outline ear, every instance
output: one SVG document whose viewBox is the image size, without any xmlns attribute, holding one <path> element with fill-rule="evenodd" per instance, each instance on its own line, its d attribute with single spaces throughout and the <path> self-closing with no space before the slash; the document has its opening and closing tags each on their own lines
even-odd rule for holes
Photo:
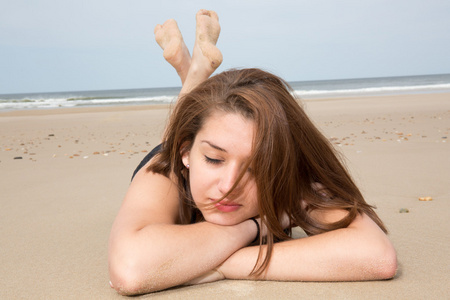
<svg viewBox="0 0 450 300">
<path fill-rule="evenodd" d="M 180 153 L 182 160 L 183 164 L 186 166 L 190 165 L 189 164 L 190 146 L 190 142 L 185 142 L 180 148 Z"/>
</svg>

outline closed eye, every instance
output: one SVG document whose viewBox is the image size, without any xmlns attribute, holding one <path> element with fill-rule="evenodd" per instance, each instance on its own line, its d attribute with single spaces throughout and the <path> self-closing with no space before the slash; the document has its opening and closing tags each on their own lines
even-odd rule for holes
<svg viewBox="0 0 450 300">
<path fill-rule="evenodd" d="M 205 155 L 204 158 L 205 156 L 205 160 L 207 163 L 214 164 L 220 164 L 222 161 L 223 160 L 213 159 Z"/>
</svg>

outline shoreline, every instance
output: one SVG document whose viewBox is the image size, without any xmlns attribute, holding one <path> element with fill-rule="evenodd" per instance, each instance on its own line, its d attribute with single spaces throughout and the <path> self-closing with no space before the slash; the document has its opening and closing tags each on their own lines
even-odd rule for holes
<svg viewBox="0 0 450 300">
<path fill-rule="evenodd" d="M 85 113 L 92 112 L 112 112 L 129 111 L 150 110 L 169 109 L 173 104 L 155 104 L 153 105 L 132 105 L 98 106 L 70 107 L 61 108 L 39 109 L 10 110 L 6 111 L 0 111 L 0 117 L 9 116 L 7 117 L 22 116 L 39 116 L 59 114 Z"/>
<path fill-rule="evenodd" d="M 176 102 L 165 104 L 147 104 L 143 105 L 139 104 L 133 105 L 116 105 L 94 106 L 67 107 L 61 108 L 30 109 L 16 110 L 10 110 L 0 111 L 0 117 L 29 116 L 38 116 L 60 114 L 84 113 L 97 112 L 109 112 L 132 111 L 152 110 L 169 109 L 176 103 Z M 425 98 L 448 97 L 450 102 L 450 92 L 437 92 L 435 93 L 416 93 L 408 94 L 386 95 L 347 96 L 338 97 L 308 98 L 300 98 L 300 102 L 303 104 L 316 103 L 314 102 L 344 101 L 351 102 L 372 101 L 377 99 L 381 100 L 391 98 L 399 100 L 404 100 L 414 98 Z"/>
</svg>

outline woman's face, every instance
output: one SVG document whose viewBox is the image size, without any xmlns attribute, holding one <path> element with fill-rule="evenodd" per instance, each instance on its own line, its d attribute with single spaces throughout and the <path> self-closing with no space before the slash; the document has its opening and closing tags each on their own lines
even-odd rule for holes
<svg viewBox="0 0 450 300">
<path fill-rule="evenodd" d="M 207 119 L 196 137 L 190 150 L 182 155 L 183 162 L 185 166 L 189 165 L 189 173 L 191 193 L 196 204 L 202 213 L 206 221 L 222 225 L 232 225 L 237 224 L 258 214 L 257 203 L 257 188 L 251 170 L 246 170 L 244 176 L 231 194 L 218 203 L 215 203 L 228 192 L 234 184 L 251 156 L 254 131 L 254 122 L 245 118 L 239 114 L 216 111 Z"/>
</svg>

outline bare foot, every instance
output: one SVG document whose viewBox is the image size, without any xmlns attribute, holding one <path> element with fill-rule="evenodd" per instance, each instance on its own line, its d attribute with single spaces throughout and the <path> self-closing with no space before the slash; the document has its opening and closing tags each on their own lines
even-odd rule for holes
<svg viewBox="0 0 450 300">
<path fill-rule="evenodd" d="M 222 55 L 220 51 L 216 46 L 217 41 L 219 37 L 220 31 L 220 27 L 218 17 L 214 11 L 210 11 L 202 9 L 197 13 L 196 18 L 197 22 L 196 29 L 196 39 L 194 47 L 194 53 L 197 54 L 195 45 L 200 48 L 203 57 L 208 59 L 211 67 L 214 71 L 222 62 Z"/>
<path fill-rule="evenodd" d="M 197 23 L 196 28 L 196 37 L 191 64 L 185 83 L 183 86 L 182 93 L 187 92 L 193 88 L 198 84 L 209 78 L 209 76 L 221 65 L 223 58 L 221 52 L 216 46 L 217 41 L 220 33 L 220 27 L 217 14 L 215 12 L 202 9 L 197 13 L 196 18 Z"/>
<path fill-rule="evenodd" d="M 175 20 L 169 19 L 162 25 L 157 25 L 154 30 L 155 38 L 157 42 L 164 51 L 163 54 L 164 58 L 175 68 L 183 84 L 187 76 L 191 63 L 191 59 L 189 51 L 186 46 L 180 31 Z"/>
</svg>

